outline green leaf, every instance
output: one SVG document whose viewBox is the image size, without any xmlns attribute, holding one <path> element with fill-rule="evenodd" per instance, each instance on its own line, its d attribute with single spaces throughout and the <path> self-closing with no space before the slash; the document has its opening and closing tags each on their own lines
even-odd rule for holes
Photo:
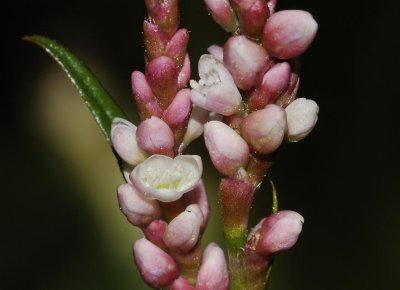
<svg viewBox="0 0 400 290">
<path fill-rule="evenodd" d="M 36 35 L 22 37 L 24 40 L 29 41 L 43 48 L 46 52 L 50 54 L 52 58 L 58 62 L 64 71 L 75 86 L 105 136 L 106 140 L 111 144 L 111 124 L 113 119 L 117 117 L 123 118 L 127 118 L 124 113 L 84 63 L 77 57 L 55 41 L 44 36 Z"/>
<path fill-rule="evenodd" d="M 279 208 L 278 201 L 277 192 L 274 184 L 273 181 L 270 181 L 272 188 L 272 199 L 273 197 L 272 206 L 272 212 L 273 214 L 278 212 Z"/>
</svg>

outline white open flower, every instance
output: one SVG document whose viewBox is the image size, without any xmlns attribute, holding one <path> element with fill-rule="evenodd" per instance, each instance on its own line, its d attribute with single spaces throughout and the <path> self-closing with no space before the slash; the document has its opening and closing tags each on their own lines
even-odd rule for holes
<svg viewBox="0 0 400 290">
<path fill-rule="evenodd" d="M 198 106 L 209 111 L 215 112 L 225 116 L 231 115 L 237 112 L 241 107 L 241 103 L 242 99 L 240 93 L 235 84 L 232 76 L 222 62 L 216 57 L 212 55 L 201 55 L 198 66 L 200 79 L 198 83 L 193 80 L 189 81 L 192 88 L 191 95 L 192 102 Z"/>
<path fill-rule="evenodd" d="M 185 193 L 195 188 L 200 180 L 202 173 L 202 162 L 200 157 L 196 155 L 183 155 L 172 158 L 162 155 L 153 155 L 133 169 L 130 177 L 131 181 L 137 188 L 141 192 L 145 195 L 163 202 L 171 202 L 177 200 Z"/>
</svg>

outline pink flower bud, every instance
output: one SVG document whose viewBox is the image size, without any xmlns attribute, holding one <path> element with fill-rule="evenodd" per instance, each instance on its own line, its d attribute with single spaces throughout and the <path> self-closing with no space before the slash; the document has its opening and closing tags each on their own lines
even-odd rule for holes
<svg viewBox="0 0 400 290">
<path fill-rule="evenodd" d="M 222 47 L 218 45 L 211 45 L 211 46 L 207 48 L 207 50 L 211 55 L 215 57 L 222 62 L 223 62 L 223 47 Z"/>
<path fill-rule="evenodd" d="M 169 126 L 172 130 L 174 135 L 174 143 L 179 146 L 183 139 L 188 123 L 191 112 L 192 106 L 190 95 L 190 89 L 181 89 L 171 103 L 165 111 L 163 115 L 163 119 Z"/>
<path fill-rule="evenodd" d="M 192 108 L 191 116 L 190 116 L 186 132 L 184 136 L 183 143 L 185 147 L 189 144 L 195 139 L 199 137 L 203 132 L 203 128 L 204 124 L 208 121 L 208 116 L 209 112 L 196 105 L 193 105 Z"/>
<path fill-rule="evenodd" d="M 277 63 L 270 69 L 266 72 L 261 83 L 251 94 L 249 98 L 248 104 L 251 111 L 253 111 L 265 108 L 265 106 L 274 101 L 275 98 L 277 97 L 288 87 L 290 78 L 290 65 L 286 62 L 281 63 Z"/>
<path fill-rule="evenodd" d="M 204 133 L 205 143 L 213 163 L 217 170 L 223 174 L 229 176 L 234 174 L 241 168 L 247 165 L 249 158 L 249 148 L 246 142 L 241 138 L 239 134 L 227 125 L 218 121 L 210 121 L 204 125 Z"/>
<path fill-rule="evenodd" d="M 174 158 L 175 159 L 162 155 L 153 155 L 133 169 L 130 178 L 132 182 L 140 192 L 149 197 L 165 202 L 171 202 L 177 200 L 185 193 L 190 191 L 196 187 L 201 177 L 202 171 L 202 167 L 201 158 L 196 155 L 181 155 Z"/>
<path fill-rule="evenodd" d="M 131 165 L 136 165 L 141 162 L 147 158 L 147 154 L 138 146 L 136 136 L 137 127 L 125 119 L 119 118 L 115 118 L 112 122 L 111 134 L 111 138 L 113 146 L 118 155 L 126 162 Z"/>
<path fill-rule="evenodd" d="M 142 73 L 138 71 L 134 71 L 131 76 L 132 82 L 132 87 L 135 100 L 137 104 L 139 113 L 142 120 L 155 116 L 160 117 L 162 113 L 162 111 L 145 77 Z"/>
<path fill-rule="evenodd" d="M 306 137 L 310 133 L 314 127 L 318 119 L 318 115 L 319 107 L 315 101 L 303 98 L 300 98 L 295 100 L 287 107 L 285 109 L 287 117 L 288 128 L 287 137 L 290 142 L 294 142 L 299 141 Z"/>
<path fill-rule="evenodd" d="M 198 275 L 197 279 L 196 290 L 227 290 L 229 286 L 229 276 L 225 258 L 223 252 L 219 246 L 214 243 L 210 243 L 205 250 L 203 256 L 202 261 Z"/>
<path fill-rule="evenodd" d="M 174 34 L 178 28 L 179 24 L 179 19 L 178 0 L 145 0 L 146 7 L 150 18 L 165 32 L 170 36 Z"/>
<path fill-rule="evenodd" d="M 179 69 L 182 67 L 186 53 L 186 49 L 189 39 L 189 34 L 187 30 L 188 29 L 183 28 L 178 30 L 170 40 L 167 45 L 165 50 L 165 54 L 176 61 L 177 68 Z"/>
<path fill-rule="evenodd" d="M 161 56 L 149 62 L 146 69 L 146 78 L 162 109 L 165 109 L 170 103 L 175 96 L 177 92 L 178 88 L 178 73 L 177 68 L 175 62 L 172 58 L 165 56 Z"/>
<path fill-rule="evenodd" d="M 202 229 L 205 229 L 206 226 L 209 218 L 210 212 L 210 207 L 204 183 L 201 179 L 200 181 L 196 187 L 192 190 L 184 195 L 184 201 L 186 205 L 194 204 L 198 205 L 201 211 L 203 218 L 203 222 L 201 226 Z"/>
<path fill-rule="evenodd" d="M 162 55 L 163 55 L 168 41 L 168 39 L 164 32 L 160 30 L 158 26 L 144 19 L 143 26 L 144 42 L 146 54 L 150 61 Z"/>
<path fill-rule="evenodd" d="M 120 208 L 130 223 L 136 226 L 142 226 L 148 224 L 161 216 L 161 211 L 158 203 L 156 200 L 150 199 L 144 196 L 140 193 L 130 184 L 122 184 L 117 189 Z"/>
<path fill-rule="evenodd" d="M 228 116 L 237 112 L 241 107 L 241 96 L 235 85 L 231 75 L 222 62 L 212 55 L 202 55 L 199 61 L 199 75 L 201 79 L 198 83 L 192 80 L 190 84 L 192 88 L 191 97 L 193 103 L 209 111 L 211 111 Z"/>
<path fill-rule="evenodd" d="M 300 76 L 299 78 L 300 68 L 300 62 L 298 58 L 293 59 L 293 60 L 291 64 L 291 72 L 289 80 L 289 85 L 276 100 L 275 103 L 283 108 L 287 107 L 296 97 L 298 90 L 300 82 Z"/>
<path fill-rule="evenodd" d="M 176 280 L 175 280 L 170 288 L 170 290 L 195 290 L 195 288 L 185 279 L 181 277 Z"/>
<path fill-rule="evenodd" d="M 168 250 L 163 240 L 163 237 L 165 233 L 166 229 L 168 225 L 166 222 L 160 219 L 159 219 L 152 221 L 150 224 L 143 228 L 143 231 L 147 240 L 148 240 L 161 249 L 165 251 L 169 251 Z"/>
<path fill-rule="evenodd" d="M 269 7 L 270 14 L 273 14 L 275 11 L 277 0 L 268 0 L 267 3 L 268 9 Z"/>
<path fill-rule="evenodd" d="M 264 26 L 269 15 L 269 10 L 267 4 L 265 0 L 231 0 L 232 3 L 239 18 L 240 25 L 240 29 L 241 33 L 251 38 L 256 40 L 261 39 Z"/>
<path fill-rule="evenodd" d="M 284 10 L 273 14 L 268 20 L 264 28 L 263 45 L 267 50 L 270 55 L 282 59 L 289 59 L 301 55 L 309 46 L 315 37 L 318 27 L 317 23 L 308 12 L 299 10 Z"/>
<path fill-rule="evenodd" d="M 271 62 L 264 48 L 251 41 L 244 36 L 231 36 L 224 46 L 223 53 L 223 57 L 224 63 L 229 70 L 231 72 L 236 84 L 240 89 L 247 90 L 258 84 L 261 80 L 263 75 L 267 70 L 271 64 Z"/>
<path fill-rule="evenodd" d="M 285 211 L 280 211 L 266 218 L 263 223 L 260 231 L 260 235 L 256 250 L 259 254 L 264 255 L 276 254 L 277 253 L 288 250 L 294 246 L 302 229 L 304 219 L 301 215 L 294 211 L 284 210 Z"/>
<path fill-rule="evenodd" d="M 134 257 L 135 262 L 138 268 L 143 279 L 150 287 L 160 289 L 168 286 L 172 284 L 175 279 L 178 278 L 178 274 L 179 274 L 177 265 L 173 259 L 166 253 L 149 241 L 143 238 L 135 242 L 133 249 Z"/>
<path fill-rule="evenodd" d="M 235 14 L 228 0 L 204 0 L 208 10 L 216 23 L 218 23 L 222 28 L 228 32 L 235 32 L 238 26 L 238 22 Z"/>
<path fill-rule="evenodd" d="M 164 242 L 170 250 L 177 250 L 186 253 L 190 251 L 194 247 L 198 241 L 199 236 L 200 232 L 200 228 L 203 222 L 203 217 L 200 208 L 195 204 L 187 206 L 186 210 L 174 218 L 169 224 L 165 232 L 164 238 Z"/>
<path fill-rule="evenodd" d="M 178 75 L 178 89 L 180 89 L 185 88 L 190 79 L 191 71 L 191 65 L 189 55 L 186 53 L 182 67 Z"/>
<path fill-rule="evenodd" d="M 152 117 L 143 121 L 138 126 L 136 134 L 139 147 L 151 155 L 154 154 L 163 154 L 169 156 L 174 156 L 174 136 L 172 131 L 168 125 L 162 120 L 156 117 Z"/>
<path fill-rule="evenodd" d="M 280 107 L 273 104 L 269 104 L 264 109 L 253 112 L 246 117 L 241 124 L 241 130 L 243 137 L 257 153 L 266 154 L 272 153 L 274 151 L 279 147 L 283 140 L 287 127 L 285 111 Z"/>
</svg>

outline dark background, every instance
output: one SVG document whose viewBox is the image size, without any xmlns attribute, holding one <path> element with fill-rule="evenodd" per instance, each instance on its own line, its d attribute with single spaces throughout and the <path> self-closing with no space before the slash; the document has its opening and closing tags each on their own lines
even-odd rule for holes
<svg viewBox="0 0 400 290">
<path fill-rule="evenodd" d="M 141 1 L 71 1 L 15 1 L 2 8 L 2 109 L 0 233 L 1 248 L 0 283 L 2 289 L 145 289 L 132 262 L 131 243 L 141 235 L 127 223 L 118 209 L 114 188 L 122 181 L 113 157 L 80 98 L 56 64 L 40 49 L 19 39 L 26 34 L 44 34 L 56 39 L 81 57 L 95 72 L 110 92 L 129 113 L 133 120 L 138 120 L 132 102 L 129 82 L 131 70 L 143 70 L 143 55 L 141 23 L 146 11 Z M 305 217 L 304 231 L 297 246 L 277 259 L 273 272 L 271 290 L 399 289 L 400 234 L 399 103 L 399 54 L 400 49 L 399 12 L 397 1 L 279 1 L 278 9 L 302 9 L 310 11 L 320 24 L 319 32 L 314 44 L 302 58 L 302 80 L 299 95 L 317 100 L 320 109 L 318 125 L 310 136 L 300 143 L 282 147 L 270 176 L 278 188 L 281 208 L 297 210 Z M 223 43 L 227 35 L 212 22 L 201 0 L 187 1 L 181 2 L 182 24 L 191 31 L 190 53 L 193 64 L 211 43 Z M 215 171 L 205 157 L 209 194 L 212 198 L 214 215 L 205 237 L 205 243 L 215 239 L 222 244 L 215 197 L 217 182 Z M 267 181 L 258 195 L 254 208 L 254 222 L 268 213 L 270 192 Z M 204 150 L 201 139 L 192 146 L 193 150 Z"/>
</svg>

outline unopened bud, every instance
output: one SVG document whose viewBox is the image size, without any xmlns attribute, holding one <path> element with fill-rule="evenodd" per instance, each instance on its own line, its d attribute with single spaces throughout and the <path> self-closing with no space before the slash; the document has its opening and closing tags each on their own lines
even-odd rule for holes
<svg viewBox="0 0 400 290">
<path fill-rule="evenodd" d="M 299 141 L 306 137 L 310 133 L 314 127 L 318 119 L 318 114 L 319 108 L 316 102 L 312 100 L 303 98 L 300 98 L 293 101 L 289 106 L 285 108 L 287 119 L 288 126 L 287 137 L 290 142 L 294 142 Z"/>
<path fill-rule="evenodd" d="M 160 117 L 162 113 L 162 111 L 148 83 L 144 74 L 138 71 L 134 71 L 131 77 L 133 94 L 138 107 L 138 111 L 142 120 L 155 116 Z"/>
<path fill-rule="evenodd" d="M 191 113 L 192 106 L 190 94 L 190 89 L 182 89 L 176 95 L 172 102 L 164 112 L 163 119 L 173 131 L 174 138 L 175 144 L 179 146 L 184 136 L 188 123 L 189 118 Z"/>
<path fill-rule="evenodd" d="M 304 218 L 296 212 L 287 210 L 283 210 L 271 215 L 264 220 L 261 227 L 259 240 L 256 249 L 257 253 L 264 255 L 276 254 L 277 253 L 288 250 L 294 246 L 302 229 L 302 226 L 304 222 Z"/>
<path fill-rule="evenodd" d="M 172 131 L 170 127 L 162 120 L 156 117 L 152 117 L 143 121 L 138 126 L 136 134 L 139 147 L 151 155 L 154 154 L 163 154 L 169 156 L 174 156 L 174 136 Z"/>
<path fill-rule="evenodd" d="M 280 96 L 275 100 L 275 103 L 283 108 L 286 108 L 296 97 L 299 88 L 300 80 L 299 73 L 300 75 L 300 62 L 298 58 L 294 58 L 296 59 L 292 59 L 291 66 L 291 70 L 288 87 L 284 90 Z"/>
<path fill-rule="evenodd" d="M 189 34 L 187 30 L 188 29 L 183 28 L 178 30 L 170 40 L 167 45 L 165 50 L 165 54 L 169 57 L 175 60 L 178 70 L 182 67 L 186 53 L 186 49 L 189 39 Z"/>
<path fill-rule="evenodd" d="M 267 3 L 268 9 L 269 7 L 270 14 L 273 14 L 275 11 L 277 0 L 268 0 Z"/>
<path fill-rule="evenodd" d="M 214 243 L 210 243 L 206 248 L 203 254 L 202 262 L 200 268 L 197 279 L 196 290 L 227 290 L 229 286 L 229 276 L 226 262 L 223 251 L 221 249 L 218 245 Z"/>
<path fill-rule="evenodd" d="M 129 222 L 136 226 L 142 226 L 148 224 L 161 216 L 161 211 L 158 202 L 143 195 L 139 192 L 130 184 L 121 184 L 117 190 L 119 203 L 121 210 L 127 218 Z"/>
<path fill-rule="evenodd" d="M 207 50 L 211 55 L 215 57 L 222 62 L 223 62 L 223 47 L 214 44 L 208 47 Z"/>
<path fill-rule="evenodd" d="M 181 155 L 174 158 L 175 159 L 162 155 L 153 155 L 135 167 L 130 176 L 132 183 L 137 187 L 140 192 L 149 197 L 165 202 L 171 202 L 177 200 L 185 193 L 190 191 L 196 187 L 201 177 L 202 171 L 202 165 L 201 158 L 196 155 Z"/>
<path fill-rule="evenodd" d="M 231 73 L 237 86 L 241 89 L 247 90 L 258 84 L 261 80 L 263 75 L 267 70 L 271 64 L 271 62 L 264 48 L 251 41 L 242 35 L 243 36 L 233 36 L 225 43 L 223 51 L 223 57 L 224 63 Z"/>
<path fill-rule="evenodd" d="M 257 153 L 268 154 L 276 150 L 282 142 L 285 135 L 287 125 L 285 112 L 281 107 L 271 104 L 265 107 L 264 109 L 253 112 L 246 117 L 241 124 L 241 130 L 243 137 Z"/>
<path fill-rule="evenodd" d="M 267 4 L 265 0 L 231 0 L 233 7 L 234 5 L 235 10 L 238 15 L 240 24 L 240 29 L 241 33 L 251 38 L 256 40 L 261 39 L 264 26 L 270 13 Z"/>
<path fill-rule="evenodd" d="M 177 216 L 171 221 L 167 227 L 164 237 L 164 241 L 168 248 L 172 250 L 177 250 L 185 253 L 190 251 L 195 245 L 198 241 L 199 236 L 200 232 L 200 228 L 203 222 L 203 216 L 201 211 L 198 205 L 192 204 L 187 207 L 186 210 Z"/>
<path fill-rule="evenodd" d="M 173 258 L 149 241 L 143 238 L 135 242 L 133 249 L 134 257 L 135 262 L 143 279 L 150 287 L 160 289 L 168 286 L 172 284 L 174 280 L 178 278 L 178 267 Z"/>
<path fill-rule="evenodd" d="M 182 67 L 178 74 L 178 89 L 181 89 L 185 88 L 190 79 L 191 71 L 191 65 L 189 55 L 186 53 Z"/>
<path fill-rule="evenodd" d="M 166 56 L 161 56 L 154 59 L 148 63 L 146 70 L 146 78 L 162 109 L 165 109 L 171 102 L 173 98 L 176 94 L 178 89 L 178 73 L 175 61 L 171 58 Z"/>
<path fill-rule="evenodd" d="M 148 240 L 161 249 L 165 251 L 169 251 L 168 250 L 163 240 L 163 237 L 165 233 L 166 229 L 168 225 L 164 220 L 159 219 L 152 221 L 150 224 L 143 228 L 143 231 L 147 240 Z"/>
<path fill-rule="evenodd" d="M 170 288 L 170 290 L 195 290 L 195 289 L 185 278 L 181 277 L 177 279 L 173 282 L 173 283 Z"/>
<path fill-rule="evenodd" d="M 192 190 L 184 195 L 184 200 L 185 204 L 189 205 L 192 204 L 197 204 L 199 207 L 203 216 L 203 222 L 201 226 L 202 229 L 205 229 L 206 226 L 210 215 L 210 207 L 204 183 L 201 179 L 200 181 L 196 187 Z"/>
<path fill-rule="evenodd" d="M 158 26 L 144 19 L 143 28 L 144 40 L 145 50 L 147 57 L 151 60 L 164 54 L 165 49 L 168 41 L 168 39 L 164 32 L 160 30 Z"/>
<path fill-rule="evenodd" d="M 202 55 L 199 61 L 199 75 L 201 79 L 198 83 L 192 80 L 190 84 L 192 88 L 191 97 L 193 103 L 209 111 L 212 111 L 227 116 L 234 114 L 241 108 L 241 104 L 242 98 L 235 84 L 231 75 L 222 62 L 212 55 Z"/>
<path fill-rule="evenodd" d="M 179 19 L 178 0 L 145 0 L 146 7 L 150 18 L 165 32 L 170 36 L 172 36 L 178 28 L 179 24 Z"/>
<path fill-rule="evenodd" d="M 313 18 L 311 14 L 305 11 L 299 10 L 284 10 L 273 14 L 268 20 L 264 28 L 263 45 L 267 50 L 270 55 L 282 59 L 289 59 L 300 55 L 309 47 L 315 36 L 318 28 L 318 24 Z"/>
<path fill-rule="evenodd" d="M 219 24 L 222 28 L 228 32 L 235 32 L 238 26 L 238 21 L 234 12 L 228 0 L 205 0 L 205 3 L 209 11 L 215 22 Z"/>
<path fill-rule="evenodd" d="M 265 74 L 261 83 L 251 94 L 249 98 L 248 104 L 251 111 L 253 111 L 265 108 L 265 106 L 272 102 L 288 87 L 291 73 L 289 63 L 285 62 L 281 63 L 278 63 L 271 67 Z"/>
<path fill-rule="evenodd" d="M 191 115 L 189 119 L 188 125 L 183 141 L 184 145 L 186 146 L 191 143 L 194 139 L 198 138 L 203 133 L 203 129 L 204 125 L 207 121 L 209 112 L 206 110 L 198 106 L 194 105 L 193 104 Z"/>
<path fill-rule="evenodd" d="M 217 170 L 223 174 L 229 176 L 234 174 L 241 168 L 247 165 L 249 158 L 249 148 L 246 142 L 241 138 L 239 134 L 227 125 L 218 121 L 210 121 L 204 125 L 204 133 L 205 143 L 213 163 Z"/>
<path fill-rule="evenodd" d="M 138 146 L 136 136 L 137 127 L 125 119 L 119 118 L 115 118 L 112 122 L 111 134 L 111 138 L 113 146 L 118 155 L 126 162 L 131 165 L 136 165 L 141 162 L 147 158 L 147 154 Z"/>
</svg>

